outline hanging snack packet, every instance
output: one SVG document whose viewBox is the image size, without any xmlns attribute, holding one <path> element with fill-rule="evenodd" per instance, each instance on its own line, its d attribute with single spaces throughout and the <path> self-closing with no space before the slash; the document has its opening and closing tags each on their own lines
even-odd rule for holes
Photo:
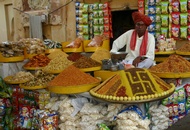
<svg viewBox="0 0 190 130">
<path fill-rule="evenodd" d="M 153 22 L 153 24 L 149 25 L 148 30 L 150 32 L 156 31 L 155 30 L 156 26 Z"/>
<path fill-rule="evenodd" d="M 161 28 L 161 24 L 160 23 L 156 23 L 156 26 L 155 27 L 157 32 L 160 32 Z"/>
<path fill-rule="evenodd" d="M 149 16 L 153 24 L 154 23 L 156 22 L 156 14 L 150 14 Z"/>
<path fill-rule="evenodd" d="M 104 7 L 105 6 L 101 3 L 100 2 L 98 6 L 101 11 Z"/>
<path fill-rule="evenodd" d="M 103 25 L 104 23 L 104 18 L 103 17 L 101 18 L 97 18 L 100 20 L 98 20 L 100 25 Z"/>
<path fill-rule="evenodd" d="M 84 35 L 87 35 L 89 32 L 89 26 L 87 25 L 83 25 L 83 31 L 82 31 Z"/>
<path fill-rule="evenodd" d="M 163 37 L 168 37 L 168 28 L 166 27 L 161 27 L 161 34 L 165 36 Z"/>
<path fill-rule="evenodd" d="M 161 14 L 161 7 L 162 6 L 158 5 L 156 7 L 156 15 L 159 14 Z"/>
<path fill-rule="evenodd" d="M 180 12 L 184 13 L 187 12 L 187 0 L 180 0 Z"/>
<path fill-rule="evenodd" d="M 99 8 L 99 3 L 94 3 L 93 5 L 93 9 L 96 10 L 100 9 Z"/>
<path fill-rule="evenodd" d="M 169 2 L 167 1 L 161 1 L 161 13 L 164 14 L 168 14 L 168 6 Z"/>
<path fill-rule="evenodd" d="M 179 12 L 180 8 L 180 4 L 179 1 L 172 1 L 171 5 L 172 11 L 173 12 Z"/>
<path fill-rule="evenodd" d="M 98 10 L 98 15 L 99 17 L 103 17 L 104 15 L 103 10 Z"/>
<path fill-rule="evenodd" d="M 171 15 L 172 24 L 179 25 L 180 23 L 180 13 L 178 12 L 173 12 Z"/>
<path fill-rule="evenodd" d="M 156 14 L 156 23 L 160 23 L 161 21 L 161 15 L 160 14 Z"/>
<path fill-rule="evenodd" d="M 149 9 L 148 13 L 151 14 L 155 14 L 156 12 L 156 6 L 148 6 L 148 11 Z"/>
<path fill-rule="evenodd" d="M 183 26 L 187 26 L 187 23 L 188 19 L 187 21 L 188 15 L 188 13 L 181 13 L 180 16 L 180 25 Z"/>
<path fill-rule="evenodd" d="M 185 27 L 180 27 L 180 38 L 185 39 L 187 39 L 187 26 L 183 26 Z"/>
<path fill-rule="evenodd" d="M 155 0 L 156 5 L 160 5 L 161 0 Z"/>
<path fill-rule="evenodd" d="M 171 30 L 171 37 L 175 39 L 178 39 L 179 38 L 180 26 L 176 25 L 172 25 Z"/>
<path fill-rule="evenodd" d="M 169 21 L 168 23 L 169 18 L 168 14 L 161 14 L 161 20 L 162 22 L 161 23 L 162 27 L 168 27 L 168 25 Z"/>
<path fill-rule="evenodd" d="M 93 4 L 89 4 L 89 9 L 88 9 L 91 14 L 93 11 Z"/>
<path fill-rule="evenodd" d="M 94 18 L 98 18 L 99 16 L 98 10 L 94 10 L 93 13 Z"/>
<path fill-rule="evenodd" d="M 87 14 L 89 10 L 89 5 L 88 4 L 84 4 L 82 10 L 83 14 Z"/>
<path fill-rule="evenodd" d="M 83 14 L 82 17 L 82 23 L 84 24 L 88 24 L 88 14 Z"/>
</svg>

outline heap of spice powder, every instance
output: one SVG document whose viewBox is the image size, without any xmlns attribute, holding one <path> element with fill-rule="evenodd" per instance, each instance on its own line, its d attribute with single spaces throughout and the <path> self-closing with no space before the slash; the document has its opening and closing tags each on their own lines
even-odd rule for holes
<svg viewBox="0 0 190 130">
<path fill-rule="evenodd" d="M 84 56 L 79 53 L 73 52 L 75 53 L 71 53 L 67 58 L 67 59 L 72 61 L 75 62 L 82 57 Z"/>
<path fill-rule="evenodd" d="M 89 57 L 86 57 L 84 56 L 82 57 L 76 61 L 73 65 L 78 68 L 82 69 L 83 68 L 88 68 L 101 66 L 101 63 L 98 62 Z"/>
<path fill-rule="evenodd" d="M 51 81 L 48 84 L 48 86 L 64 86 L 62 87 L 73 86 L 84 85 L 89 84 L 98 83 L 101 81 L 96 78 L 92 76 L 91 75 L 81 71 L 81 70 L 77 68 L 72 65 L 71 65 L 64 70 Z"/>
<path fill-rule="evenodd" d="M 102 63 L 102 60 L 106 59 L 110 59 L 111 57 L 111 55 L 109 51 L 105 49 L 101 48 L 98 49 L 92 54 L 90 58 L 93 58 L 91 59 L 98 61 L 96 62 Z"/>
</svg>

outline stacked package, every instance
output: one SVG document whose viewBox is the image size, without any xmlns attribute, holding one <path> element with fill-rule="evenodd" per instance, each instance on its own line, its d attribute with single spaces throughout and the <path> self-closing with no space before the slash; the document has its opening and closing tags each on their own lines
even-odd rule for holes
<svg viewBox="0 0 190 130">
<path fill-rule="evenodd" d="M 143 0 L 139 0 L 139 11 L 140 9 L 142 13 L 143 10 L 145 14 L 149 16 L 152 21 L 151 25 L 148 28 L 149 33 L 153 34 L 156 37 L 164 33 L 160 33 L 161 31 L 161 11 L 160 6 L 161 2 L 159 1 Z M 144 8 L 142 7 L 144 4 Z"/>
<path fill-rule="evenodd" d="M 187 0 L 170 0 L 172 1 L 158 0 L 155 1 L 151 0 L 138 0 L 138 8 L 140 12 L 144 13 L 150 17 L 153 22 L 148 28 L 148 31 L 154 35 L 156 37 L 160 35 L 160 34 L 165 36 L 167 38 L 174 38 L 175 40 L 180 39 L 190 39 L 190 18 L 189 20 L 190 10 L 189 1 Z M 144 4 L 144 8 L 143 6 Z"/>
<path fill-rule="evenodd" d="M 94 36 L 99 35 L 104 35 L 109 38 L 112 37 L 112 33 L 111 16 L 111 12 L 109 6 L 109 5 L 107 2 L 103 4 L 104 3 L 100 3 L 88 4 L 84 3 L 76 2 L 75 6 L 76 10 L 76 29 L 77 37 L 81 36 L 86 40 L 92 39 Z"/>
<path fill-rule="evenodd" d="M 179 120 L 183 118 L 186 114 L 186 107 L 185 109 L 186 101 L 186 96 L 184 87 L 179 87 L 181 88 L 176 88 L 176 89 L 173 94 L 169 97 L 163 100 L 162 103 L 164 105 L 167 107 L 168 107 L 169 117 L 169 123 L 168 121 L 169 126 L 171 126 Z"/>
<path fill-rule="evenodd" d="M 43 90 L 36 90 L 34 91 L 21 89 L 19 86 L 14 86 L 13 91 L 13 98 L 12 102 L 13 108 L 13 114 L 15 115 L 14 122 L 14 126 L 15 128 L 26 129 L 35 129 L 39 128 L 39 121 L 36 115 L 37 110 L 44 109 L 45 105 L 49 102 L 50 96 L 50 92 L 47 91 L 42 89 Z"/>
</svg>

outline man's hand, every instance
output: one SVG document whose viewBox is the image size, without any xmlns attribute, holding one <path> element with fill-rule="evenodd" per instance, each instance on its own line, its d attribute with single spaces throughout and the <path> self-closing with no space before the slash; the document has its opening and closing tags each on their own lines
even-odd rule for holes
<svg viewBox="0 0 190 130">
<path fill-rule="evenodd" d="M 132 65 L 133 63 L 133 66 L 137 67 L 138 65 L 142 60 L 141 61 L 141 56 L 139 56 L 134 59 Z"/>
</svg>

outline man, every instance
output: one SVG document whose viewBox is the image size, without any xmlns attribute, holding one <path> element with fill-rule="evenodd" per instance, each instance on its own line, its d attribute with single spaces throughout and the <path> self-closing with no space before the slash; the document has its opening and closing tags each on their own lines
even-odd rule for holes
<svg viewBox="0 0 190 130">
<path fill-rule="evenodd" d="M 123 61 L 124 65 L 133 65 L 134 67 L 143 68 L 147 68 L 151 67 L 154 63 L 155 53 L 155 39 L 153 35 L 149 33 L 148 34 L 147 28 L 152 22 L 150 18 L 147 16 L 139 12 L 133 12 L 132 15 L 133 20 L 135 25 L 135 29 L 130 30 L 126 32 L 116 39 L 113 43 L 112 48 L 110 52 L 116 52 L 120 49 L 124 47 L 126 44 L 126 52 L 128 53 L 125 60 Z"/>
</svg>

